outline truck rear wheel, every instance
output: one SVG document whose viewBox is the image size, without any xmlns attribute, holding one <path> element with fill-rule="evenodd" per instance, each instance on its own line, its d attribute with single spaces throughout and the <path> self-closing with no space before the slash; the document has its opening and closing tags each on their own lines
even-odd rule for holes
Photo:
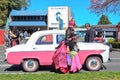
<svg viewBox="0 0 120 80">
<path fill-rule="evenodd" d="M 22 66 L 25 71 L 29 72 L 33 72 L 37 70 L 39 66 L 38 61 L 31 59 L 27 59 L 29 60 L 24 60 Z"/>
<path fill-rule="evenodd" d="M 102 62 L 100 58 L 96 56 L 97 57 L 89 57 L 86 62 L 86 68 L 90 71 L 96 71 L 100 70 L 102 66 Z"/>
</svg>

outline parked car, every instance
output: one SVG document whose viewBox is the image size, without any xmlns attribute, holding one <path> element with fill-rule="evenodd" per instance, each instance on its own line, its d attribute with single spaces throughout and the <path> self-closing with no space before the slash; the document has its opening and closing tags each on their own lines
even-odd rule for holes
<svg viewBox="0 0 120 80">
<path fill-rule="evenodd" d="M 53 61 L 52 58 L 56 50 L 56 48 L 65 37 L 65 31 L 63 30 L 47 30 L 45 31 L 39 31 L 32 34 L 30 38 L 25 44 L 21 44 L 10 48 L 6 49 L 5 56 L 6 54 L 6 59 L 8 64 L 14 64 L 18 65 L 22 64 L 23 69 L 26 71 L 31 72 L 35 71 L 40 67 L 38 66 L 53 65 Z M 104 63 L 108 61 L 109 57 L 109 48 L 108 46 L 101 43 L 91 43 L 79 42 L 77 43 L 80 48 L 79 55 L 80 61 L 82 65 L 85 65 L 88 70 L 92 71 L 96 71 L 100 70 L 103 64 L 101 63 Z"/>
</svg>

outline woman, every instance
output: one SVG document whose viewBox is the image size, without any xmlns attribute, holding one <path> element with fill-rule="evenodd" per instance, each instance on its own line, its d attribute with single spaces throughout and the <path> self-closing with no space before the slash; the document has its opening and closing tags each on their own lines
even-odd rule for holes
<svg viewBox="0 0 120 80">
<path fill-rule="evenodd" d="M 77 45 L 77 41 L 76 43 L 77 39 L 77 37 L 74 33 L 74 35 L 71 35 L 70 37 L 71 41 L 70 39 L 69 43 L 67 47 L 67 52 L 70 54 L 70 58 L 73 59 L 71 61 L 70 72 L 74 72 L 73 73 L 78 71 L 82 68 L 82 64 L 81 66 L 78 54 L 79 50 L 80 50 L 78 46 Z"/>
<path fill-rule="evenodd" d="M 98 32 L 95 38 L 94 37 L 94 42 L 104 43 L 105 41 L 104 36 L 103 38 L 103 33 L 102 32 Z"/>
<path fill-rule="evenodd" d="M 66 56 L 66 47 L 64 39 L 57 48 L 57 49 L 53 57 L 53 59 L 54 65 L 56 70 L 60 70 L 60 72 L 65 73 L 68 71 L 67 61 Z"/>
<path fill-rule="evenodd" d="M 66 34 L 66 42 L 69 42 L 69 38 L 71 34 L 72 36 L 74 33 L 74 28 L 75 22 L 72 17 L 69 22 L 68 29 L 67 27 Z"/>
<path fill-rule="evenodd" d="M 69 47 L 70 42 L 71 44 L 71 39 L 73 38 L 69 38 L 72 36 L 70 35 L 74 35 L 74 28 L 75 22 L 72 17 L 69 22 L 69 25 L 67 30 L 66 31 L 66 36 L 65 40 L 63 40 L 59 46 L 58 46 L 56 51 L 53 57 L 53 61 L 56 69 L 59 69 L 62 73 L 66 73 L 68 70 L 68 66 L 67 62 L 71 63 L 67 60 L 72 58 L 69 57 L 69 52 L 67 52 L 67 47 Z M 74 57 L 72 61 L 75 61 L 77 59 L 75 58 Z M 72 65 L 71 72 L 73 68 L 73 67 Z M 71 66 L 70 64 L 69 66 Z M 73 72 L 75 72 L 74 70 Z"/>
<path fill-rule="evenodd" d="M 10 27 L 9 35 L 11 38 L 11 46 L 15 46 L 15 45 L 19 44 L 19 32 L 15 27 L 14 29 Z"/>
<path fill-rule="evenodd" d="M 66 73 L 68 70 L 67 57 L 66 58 L 67 54 L 66 55 L 67 51 L 66 53 L 67 49 L 66 50 L 68 43 L 69 45 L 69 39 L 70 35 L 74 34 L 74 28 L 73 27 L 75 23 L 73 19 L 71 18 L 70 22 L 69 23 L 68 29 L 66 31 L 66 36 L 65 40 L 63 40 L 57 48 L 57 49 L 53 57 L 53 61 L 55 66 L 55 69 L 59 70 L 63 73 Z"/>
</svg>

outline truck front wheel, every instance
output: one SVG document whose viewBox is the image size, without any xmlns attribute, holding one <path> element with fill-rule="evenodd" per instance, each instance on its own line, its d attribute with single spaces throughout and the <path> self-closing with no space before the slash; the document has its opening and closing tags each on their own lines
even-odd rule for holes
<svg viewBox="0 0 120 80">
<path fill-rule="evenodd" d="M 100 70 L 102 66 L 102 62 L 100 58 L 96 56 L 97 57 L 89 57 L 86 61 L 86 68 L 90 71 L 96 71 Z"/>
<path fill-rule="evenodd" d="M 29 60 L 24 60 L 22 66 L 25 71 L 29 72 L 33 72 L 37 70 L 39 66 L 38 61 L 31 59 L 27 59 Z"/>
</svg>

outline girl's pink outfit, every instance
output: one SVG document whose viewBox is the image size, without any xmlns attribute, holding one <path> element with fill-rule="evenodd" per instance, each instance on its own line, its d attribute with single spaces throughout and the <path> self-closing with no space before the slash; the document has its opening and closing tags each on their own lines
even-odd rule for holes
<svg viewBox="0 0 120 80">
<path fill-rule="evenodd" d="M 78 71 L 82 68 L 82 64 L 81 66 L 80 62 L 78 54 L 79 53 L 75 54 L 73 58 L 72 59 L 72 64 L 70 70 L 70 72 L 74 72 Z"/>
<path fill-rule="evenodd" d="M 56 51 L 53 57 L 53 61 L 54 63 L 55 69 L 59 69 L 62 73 L 66 73 L 68 70 L 68 65 L 67 61 L 66 48 L 65 41 L 62 41 L 60 45 Z M 73 58 L 72 57 L 71 61 L 72 59 L 71 64 L 70 72 L 74 72 L 78 71 L 82 68 L 82 64 L 81 66 L 80 62 L 78 54 L 79 53 L 75 54 Z"/>
</svg>

